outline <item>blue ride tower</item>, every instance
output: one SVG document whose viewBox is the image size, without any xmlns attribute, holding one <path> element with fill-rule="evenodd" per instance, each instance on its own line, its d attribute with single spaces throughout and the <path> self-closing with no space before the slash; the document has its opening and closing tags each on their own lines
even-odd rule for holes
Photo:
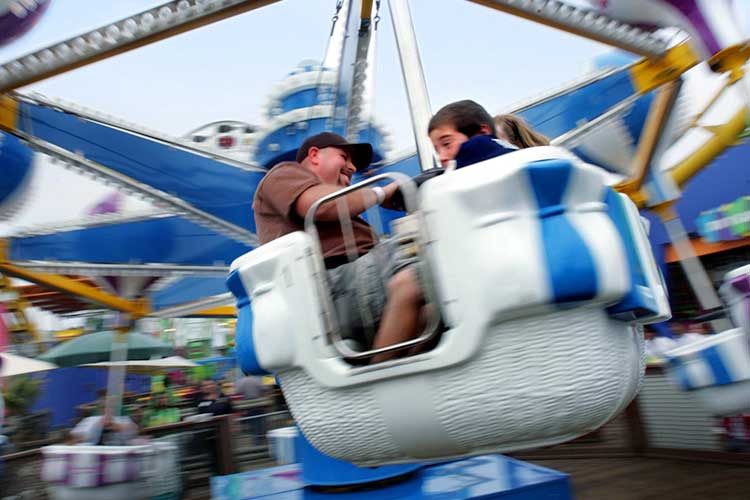
<svg viewBox="0 0 750 500">
<path fill-rule="evenodd" d="M 336 72 L 313 61 L 303 61 L 280 82 L 271 93 L 263 111 L 263 125 L 257 134 L 254 148 L 251 154 L 253 161 L 269 169 L 281 161 L 294 160 L 298 148 L 306 137 L 325 131 L 331 131 L 343 135 L 344 131 L 334 125 L 333 120 Z M 379 125 L 369 121 L 358 134 L 359 142 L 368 142 L 374 147 L 374 162 L 382 160 L 389 149 L 387 135 Z"/>
</svg>

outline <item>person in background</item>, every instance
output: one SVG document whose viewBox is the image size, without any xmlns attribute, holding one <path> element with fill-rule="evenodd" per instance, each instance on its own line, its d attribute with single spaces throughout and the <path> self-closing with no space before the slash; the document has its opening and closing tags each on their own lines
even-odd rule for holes
<svg viewBox="0 0 750 500">
<path fill-rule="evenodd" d="M 198 404 L 197 409 L 199 414 L 207 414 L 215 416 L 220 415 L 232 414 L 234 411 L 230 398 L 223 394 L 215 381 L 211 379 L 206 379 L 201 384 L 202 399 Z"/>
<path fill-rule="evenodd" d="M 169 397 L 167 393 L 163 391 L 152 395 L 152 401 L 150 407 L 145 410 L 143 416 L 143 421 L 144 427 L 150 427 L 179 422 L 180 420 L 180 414 L 177 408 L 171 407 Z"/>
<path fill-rule="evenodd" d="M 680 321 L 674 321 L 669 324 L 676 335 L 675 341 L 677 346 L 683 346 L 704 339 L 702 327 L 696 327 L 696 325 L 700 325 L 700 323 L 696 323 L 689 321 L 678 322 Z"/>
<path fill-rule="evenodd" d="M 263 383 L 262 377 L 252 376 L 247 375 L 240 378 L 234 383 L 234 392 L 242 396 L 246 400 L 258 399 L 264 396 L 266 391 L 266 387 Z"/>
<path fill-rule="evenodd" d="M 204 416 L 211 416 L 230 415 L 234 413 L 234 409 L 229 397 L 221 393 L 217 383 L 211 379 L 206 379 L 201 382 L 201 391 L 203 399 L 198 403 L 197 410 L 198 414 Z M 218 472 L 218 462 L 217 437 L 213 430 L 209 432 L 199 432 L 194 434 L 192 446 L 195 449 L 208 450 L 210 459 L 211 468 L 214 473 Z"/>
<path fill-rule="evenodd" d="M 497 137 L 521 149 L 540 146 L 545 146 L 550 144 L 549 139 L 544 135 L 532 129 L 521 117 L 511 114 L 501 114 L 494 117 Z"/>
<path fill-rule="evenodd" d="M 76 444 L 101 445 L 120 446 L 125 445 L 138 436 L 138 429 L 134 422 L 128 417 L 116 416 L 112 416 L 111 405 L 106 405 L 104 411 L 103 415 L 89 417 L 85 418 L 72 429 L 70 433 L 71 437 Z"/>
<path fill-rule="evenodd" d="M 750 413 L 743 413 L 720 418 L 720 426 L 717 430 L 723 442 L 725 449 L 730 452 L 750 452 Z"/>
<path fill-rule="evenodd" d="M 261 444 L 266 432 L 265 419 L 263 415 L 268 409 L 266 405 L 254 405 L 244 411 L 244 415 L 245 419 L 248 423 L 249 433 L 254 444 Z M 244 400 L 256 400 L 265 396 L 268 392 L 266 387 L 263 383 L 262 377 L 252 376 L 244 376 L 237 380 L 233 387 L 236 394 L 240 394 Z"/>
</svg>

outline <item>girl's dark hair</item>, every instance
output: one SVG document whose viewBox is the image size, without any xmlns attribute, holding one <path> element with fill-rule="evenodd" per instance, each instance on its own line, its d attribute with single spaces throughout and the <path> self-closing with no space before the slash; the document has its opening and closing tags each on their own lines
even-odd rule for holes
<svg viewBox="0 0 750 500">
<path fill-rule="evenodd" d="M 494 137 L 495 133 L 495 125 L 492 116 L 479 104 L 471 100 L 462 100 L 447 105 L 440 109 L 431 119 L 428 125 L 428 134 L 438 127 L 445 126 L 452 126 L 459 132 L 470 138 L 480 133 L 482 126 L 486 125 Z"/>
<path fill-rule="evenodd" d="M 502 137 L 503 136 L 510 142 L 519 148 L 524 148 L 549 145 L 549 139 L 544 135 L 531 129 L 527 123 L 521 118 L 515 115 L 509 114 L 503 114 L 495 117 L 494 121 L 497 129 Z"/>
</svg>

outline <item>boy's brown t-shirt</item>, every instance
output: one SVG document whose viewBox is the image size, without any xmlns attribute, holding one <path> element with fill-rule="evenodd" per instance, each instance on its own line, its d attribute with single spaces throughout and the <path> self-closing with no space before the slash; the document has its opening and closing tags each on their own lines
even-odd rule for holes
<svg viewBox="0 0 750 500">
<path fill-rule="evenodd" d="M 273 167 L 264 177 L 256 190 L 253 202 L 253 207 L 258 237 L 262 244 L 269 242 L 291 232 L 304 230 L 304 218 L 297 214 L 294 207 L 296 200 L 305 190 L 322 183 L 321 179 L 312 171 L 295 162 L 283 162 Z M 316 221 L 324 258 L 347 255 L 340 221 Z M 351 218 L 354 238 L 358 255 L 366 254 L 376 243 L 375 235 L 370 225 L 359 216 Z"/>
</svg>

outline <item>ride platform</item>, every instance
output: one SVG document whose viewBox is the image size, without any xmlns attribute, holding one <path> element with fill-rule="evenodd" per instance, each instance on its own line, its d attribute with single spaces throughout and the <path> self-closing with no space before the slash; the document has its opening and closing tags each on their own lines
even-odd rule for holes
<svg viewBox="0 0 750 500">
<path fill-rule="evenodd" d="M 557 471 L 500 455 L 485 455 L 472 458 L 426 466 L 402 477 L 355 487 L 321 488 L 306 487 L 302 479 L 302 468 L 300 464 L 292 464 L 236 474 L 211 477 L 211 498 L 219 500 L 324 500 L 328 499 L 345 500 L 366 499 L 370 500 L 401 499 L 409 500 L 486 499 L 500 498 L 518 500 L 548 498 L 563 500 L 572 498 L 569 475 Z"/>
</svg>

